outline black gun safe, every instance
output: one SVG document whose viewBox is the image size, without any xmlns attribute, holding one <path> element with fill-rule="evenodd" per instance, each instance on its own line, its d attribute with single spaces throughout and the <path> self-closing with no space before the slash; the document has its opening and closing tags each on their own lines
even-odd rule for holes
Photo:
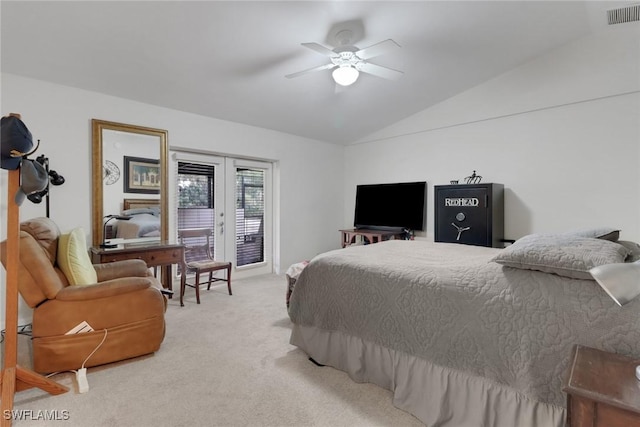
<svg viewBox="0 0 640 427">
<path fill-rule="evenodd" d="M 485 184 L 463 184 L 434 186 L 435 200 L 435 215 L 434 240 L 438 242 L 459 243 L 479 246 L 496 247 L 504 247 L 504 185 L 494 183 L 487 183 Z"/>
</svg>

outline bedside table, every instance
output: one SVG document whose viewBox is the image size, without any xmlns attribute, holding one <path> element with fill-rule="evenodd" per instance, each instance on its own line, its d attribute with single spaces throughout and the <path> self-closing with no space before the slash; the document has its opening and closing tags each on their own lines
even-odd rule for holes
<svg viewBox="0 0 640 427">
<path fill-rule="evenodd" d="M 583 346 L 577 345 L 574 349 L 568 377 L 563 389 L 567 394 L 567 425 L 571 427 L 625 427 L 640 426 L 640 382 L 635 376 L 635 367 L 640 364 L 640 359 L 635 359 Z"/>
</svg>

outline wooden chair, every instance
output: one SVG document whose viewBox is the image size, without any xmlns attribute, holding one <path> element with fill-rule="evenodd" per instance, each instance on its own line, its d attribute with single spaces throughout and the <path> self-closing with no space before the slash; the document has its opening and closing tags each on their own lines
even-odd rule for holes
<svg viewBox="0 0 640 427">
<path fill-rule="evenodd" d="M 206 283 L 208 291 L 214 281 L 223 281 L 227 282 L 228 293 L 232 296 L 231 281 L 231 273 L 232 263 L 225 261 L 216 261 L 211 252 L 211 240 L 213 236 L 213 232 L 212 228 L 190 228 L 178 230 L 179 242 L 185 246 L 185 263 L 187 267 L 187 271 L 182 271 L 182 275 L 180 295 L 180 305 L 184 306 L 183 299 L 186 286 L 195 287 L 196 295 L 196 301 L 200 305 L 200 285 Z M 213 277 L 213 273 L 219 270 L 226 270 L 226 278 Z M 186 274 L 191 272 L 195 273 L 195 283 L 187 283 Z M 209 272 L 208 281 L 200 283 L 200 275 Z"/>
</svg>

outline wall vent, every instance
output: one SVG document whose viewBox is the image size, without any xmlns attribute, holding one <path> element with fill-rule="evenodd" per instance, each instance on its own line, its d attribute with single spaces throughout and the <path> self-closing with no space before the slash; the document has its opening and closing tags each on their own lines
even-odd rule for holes
<svg viewBox="0 0 640 427">
<path fill-rule="evenodd" d="M 616 9 L 612 9 L 607 11 L 608 23 L 610 25 L 640 21 L 640 4 L 634 5 Z"/>
</svg>

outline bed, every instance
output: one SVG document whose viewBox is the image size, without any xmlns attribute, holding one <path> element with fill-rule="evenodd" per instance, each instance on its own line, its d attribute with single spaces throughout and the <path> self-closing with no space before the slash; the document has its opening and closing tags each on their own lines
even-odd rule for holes
<svg viewBox="0 0 640 427">
<path fill-rule="evenodd" d="M 160 205 L 158 199 L 124 199 L 122 215 L 132 217 L 128 220 L 118 220 L 115 225 L 117 238 L 132 239 L 146 237 L 159 237 L 161 228 Z"/>
<path fill-rule="evenodd" d="M 639 256 L 628 243 L 568 233 L 561 235 L 531 235 L 504 249 L 500 249 L 423 241 L 391 241 L 342 249 L 319 255 L 310 262 L 299 276 L 290 300 L 289 315 L 293 323 L 290 341 L 317 362 L 345 371 L 354 381 L 373 383 L 393 391 L 393 405 L 413 414 L 428 426 L 564 426 L 566 398 L 562 388 L 573 344 L 581 344 L 640 358 L 640 298 L 619 308 L 589 275 L 588 269 L 596 265 L 628 261 Z"/>
</svg>

